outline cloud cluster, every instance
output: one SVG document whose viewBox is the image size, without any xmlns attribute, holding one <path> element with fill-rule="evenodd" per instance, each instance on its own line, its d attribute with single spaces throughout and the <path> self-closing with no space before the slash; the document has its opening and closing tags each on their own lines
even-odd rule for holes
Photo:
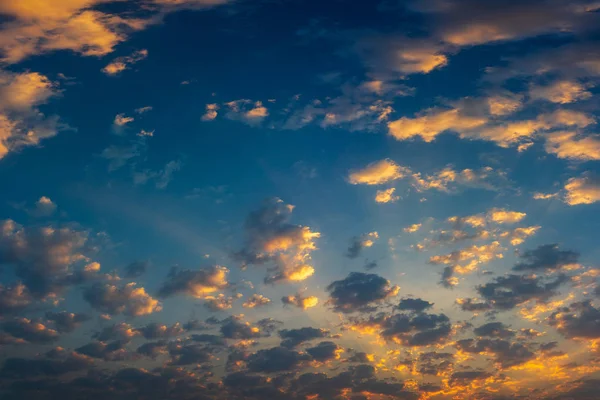
<svg viewBox="0 0 600 400">
<path fill-rule="evenodd" d="M 123 314 L 130 316 L 140 316 L 154 313 L 159 311 L 163 308 L 159 301 L 153 298 L 147 293 L 143 287 L 136 287 L 136 283 L 131 283 L 121 286 L 98 283 L 91 286 L 84 291 L 84 298 L 93 308 L 112 315 Z"/>
<path fill-rule="evenodd" d="M 345 313 L 349 313 L 372 310 L 384 301 L 397 295 L 400 288 L 396 285 L 390 285 L 389 281 L 376 274 L 370 274 L 358 272 L 352 272 L 344 279 L 335 281 L 328 285 L 326 289 L 329 293 L 329 297 L 328 304 L 332 305 L 335 311 Z"/>
</svg>

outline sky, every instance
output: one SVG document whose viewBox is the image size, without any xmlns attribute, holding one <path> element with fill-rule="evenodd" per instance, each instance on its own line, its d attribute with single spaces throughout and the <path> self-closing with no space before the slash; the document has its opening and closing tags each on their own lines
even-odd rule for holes
<svg viewBox="0 0 600 400">
<path fill-rule="evenodd" d="M 600 2 L 586 0 L 2 0 L 0 8 L 0 399 L 297 400 L 597 399 L 600 388 L 600 100 Z"/>
</svg>

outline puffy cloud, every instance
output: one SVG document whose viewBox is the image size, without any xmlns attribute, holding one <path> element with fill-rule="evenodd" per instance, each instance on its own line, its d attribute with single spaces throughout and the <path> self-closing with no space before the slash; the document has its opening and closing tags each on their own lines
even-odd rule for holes
<svg viewBox="0 0 600 400">
<path fill-rule="evenodd" d="M 275 373 L 279 372 L 292 371 L 302 366 L 311 359 L 311 356 L 307 354 L 294 351 L 284 347 L 275 347 L 268 349 L 261 350 L 249 356 L 247 364 L 250 371 L 254 372 Z"/>
<path fill-rule="evenodd" d="M 0 283 L 0 315 L 9 314 L 22 310 L 31 304 L 34 300 L 26 286 L 21 283 L 17 283 L 11 286 L 5 286 Z"/>
<path fill-rule="evenodd" d="M 588 86 L 576 81 L 563 80 L 554 82 L 546 86 L 541 86 L 535 85 L 530 88 L 529 95 L 532 99 L 545 100 L 554 103 L 565 104 L 587 99 L 593 95 L 587 90 Z"/>
<path fill-rule="evenodd" d="M 361 170 L 356 170 L 351 172 L 348 177 L 348 181 L 352 184 L 357 184 L 378 185 L 402 178 L 405 176 L 408 171 L 406 168 L 398 165 L 389 159 L 383 159 L 383 160 L 371 163 Z"/>
<path fill-rule="evenodd" d="M 123 361 L 133 356 L 124 347 L 124 343 L 120 341 L 116 341 L 109 343 L 93 341 L 74 350 L 79 354 L 93 358 L 100 359 L 107 361 Z"/>
<path fill-rule="evenodd" d="M 388 189 L 383 190 L 379 190 L 376 192 L 375 201 L 378 203 L 390 203 L 395 202 L 401 198 L 395 194 L 394 196 L 395 188 L 390 188 Z"/>
<path fill-rule="evenodd" d="M 209 295 L 202 297 L 205 301 L 204 303 L 205 307 L 214 312 L 222 311 L 230 309 L 233 307 L 233 303 L 243 295 L 239 294 L 234 296 L 226 296 L 223 294 L 218 294 L 217 296 L 213 296 Z"/>
<path fill-rule="evenodd" d="M 20 317 L 21 318 L 14 318 L 3 322 L 0 326 L 3 331 L 16 338 L 24 340 L 31 343 L 35 343 L 46 344 L 55 341 L 59 338 L 59 333 L 55 330 L 48 327 L 39 321 Z"/>
<path fill-rule="evenodd" d="M 136 278 L 144 274 L 148 268 L 148 262 L 146 261 L 136 261 L 129 264 L 125 267 L 125 271 L 124 276 L 127 278 Z"/>
<path fill-rule="evenodd" d="M 167 347 L 167 341 L 162 340 L 155 342 L 148 342 L 141 345 L 137 348 L 136 353 L 148 357 L 155 359 L 155 358 L 168 352 Z"/>
<path fill-rule="evenodd" d="M 0 263 L 14 266 L 16 275 L 20 278 L 33 297 L 40 299 L 53 293 L 59 292 L 69 285 L 79 283 L 97 276 L 97 270 L 90 270 L 85 268 L 73 269 L 78 263 L 90 261 L 84 253 L 91 250 L 88 245 L 88 232 L 67 228 L 56 228 L 51 226 L 39 227 L 24 227 L 11 220 L 0 221 Z"/>
<path fill-rule="evenodd" d="M 483 301 L 479 301 L 478 299 L 468 298 L 457 298 L 456 301 L 462 311 L 474 312 L 476 313 L 482 311 L 487 311 L 491 310 L 492 306 L 490 303 Z"/>
<path fill-rule="evenodd" d="M 184 345 L 174 344 L 169 347 L 169 353 L 173 358 L 170 364 L 173 365 L 182 365 L 199 364 L 204 363 L 212 359 L 213 357 L 211 349 L 207 347 L 199 345 Z"/>
<path fill-rule="evenodd" d="M 583 136 L 579 135 L 575 132 L 565 131 L 559 131 L 547 134 L 545 148 L 547 153 L 551 154 L 555 154 L 558 158 L 583 161 L 600 160 L 600 139 L 596 136 Z"/>
<path fill-rule="evenodd" d="M 579 257 L 579 253 L 569 250 L 559 250 L 559 246 L 556 244 L 547 244 L 536 247 L 536 249 L 526 251 L 519 256 L 523 261 L 515 265 L 512 269 L 515 271 L 535 271 L 542 270 L 553 271 L 568 267 L 578 263 Z"/>
<path fill-rule="evenodd" d="M 357 258 L 360 254 L 363 248 L 367 248 L 373 246 L 375 240 L 379 238 L 378 232 L 370 232 L 359 237 L 355 237 L 351 239 L 351 244 L 347 251 L 346 256 L 351 259 Z"/>
<path fill-rule="evenodd" d="M 583 176 L 575 178 L 570 178 L 566 183 L 564 188 L 566 192 L 564 199 L 565 202 L 569 205 L 591 204 L 600 201 L 600 178 L 598 178 L 594 175 L 590 174 L 584 174 Z"/>
<path fill-rule="evenodd" d="M 532 300 L 540 302 L 546 302 L 552 297 L 557 294 L 556 289 L 568 280 L 567 276 L 561 275 L 552 280 L 548 280 L 543 277 L 533 276 L 525 276 L 510 274 L 509 275 L 498 277 L 492 281 L 477 287 L 478 293 L 495 308 L 501 310 L 509 310 L 519 305 Z"/>
<path fill-rule="evenodd" d="M 419 298 L 405 298 L 407 299 L 402 299 L 397 307 L 399 310 L 406 311 L 412 311 L 420 313 L 427 309 L 432 307 L 434 304 Z"/>
<path fill-rule="evenodd" d="M 449 338 L 452 330 L 449 318 L 444 314 L 428 314 L 421 312 L 414 312 L 407 314 L 390 314 L 380 313 L 365 320 L 359 320 L 355 321 L 350 325 L 350 329 L 363 333 L 374 333 L 388 341 L 411 347 L 428 346 L 443 343 Z"/>
<path fill-rule="evenodd" d="M 136 283 L 130 283 L 120 287 L 115 285 L 98 283 L 91 286 L 84 291 L 84 299 L 93 307 L 99 310 L 113 315 L 122 314 L 130 316 L 140 316 L 154 313 L 159 311 L 163 308 L 159 301 L 153 298 L 147 293 L 143 287 L 136 287 Z"/>
<path fill-rule="evenodd" d="M 256 308 L 265 306 L 271 303 L 270 299 L 260 294 L 254 294 L 248 298 L 242 305 L 243 307 L 248 308 Z"/>
<path fill-rule="evenodd" d="M 259 125 L 269 114 L 268 110 L 261 101 L 253 101 L 246 99 L 240 99 L 225 103 L 229 110 L 225 115 L 227 119 L 235 120 L 239 120 L 249 125 L 254 126 Z M 216 113 L 216 109 L 209 109 L 207 105 L 207 113 L 204 115 L 207 116 L 208 120 L 212 119 L 213 111 Z"/>
<path fill-rule="evenodd" d="M 496 0 L 488 1 L 482 3 L 475 0 L 440 0 L 424 3 L 413 1 L 412 5 L 413 9 L 426 13 L 435 23 L 433 28 L 435 35 L 445 42 L 457 46 L 468 46 L 484 44 L 493 42 L 515 40 L 555 32 L 581 32 L 592 27 L 594 23 L 593 13 L 588 11 L 585 1 L 577 1 L 565 3 L 546 0 L 531 2 L 512 2 L 508 3 Z"/>
<path fill-rule="evenodd" d="M 418 223 L 420 224 L 414 224 L 409 226 L 405 228 L 403 228 L 403 231 L 408 233 L 412 233 L 416 232 L 421 228 L 422 224 Z"/>
<path fill-rule="evenodd" d="M 66 124 L 61 124 L 56 116 L 47 117 L 39 110 L 39 106 L 47 103 L 50 99 L 59 95 L 60 91 L 57 84 L 45 76 L 35 72 L 12 73 L 0 70 L 0 160 L 11 151 L 17 151 L 24 147 L 37 145 L 44 139 L 55 136 L 60 131 L 68 128 Z M 0 42 L 2 33 L 0 30 Z"/>
<path fill-rule="evenodd" d="M 303 310 L 314 307 L 318 304 L 319 300 L 316 296 L 305 296 L 300 293 L 295 294 L 282 297 L 283 304 L 288 305 L 292 305 L 299 308 Z"/>
<path fill-rule="evenodd" d="M 295 347 L 305 342 L 321 338 L 325 338 L 329 336 L 330 332 L 327 330 L 319 328 L 304 327 L 297 329 L 284 329 L 279 331 L 278 333 L 282 340 L 281 346 L 290 348 Z"/>
<path fill-rule="evenodd" d="M 505 325 L 501 322 L 490 322 L 475 328 L 473 332 L 478 336 L 493 337 L 497 338 L 506 339 L 515 336 L 515 331 L 511 330 Z"/>
<path fill-rule="evenodd" d="M 348 313 L 371 310 L 386 299 L 396 296 L 400 288 L 396 285 L 391 286 L 389 281 L 375 274 L 371 274 L 356 272 L 352 272 L 344 279 L 332 282 L 326 288 L 330 295 L 328 303 L 332 305 L 335 311 L 339 312 Z"/>
<path fill-rule="evenodd" d="M 443 110 L 435 109 L 431 109 L 414 118 L 403 117 L 397 120 L 388 123 L 389 134 L 397 140 L 407 140 L 419 136 L 426 142 L 431 142 L 440 134 L 449 131 L 461 132 L 472 129 L 479 128 L 488 122 L 487 118 L 478 116 L 470 116 L 460 112 L 458 109 Z"/>
<path fill-rule="evenodd" d="M 522 220 L 526 215 L 526 213 L 510 211 L 504 209 L 492 208 L 488 213 L 488 218 L 492 221 L 496 223 L 503 224 L 513 224 L 518 222 Z"/>
<path fill-rule="evenodd" d="M 344 351 L 342 347 L 333 342 L 329 341 L 323 341 L 313 347 L 307 348 L 306 351 L 315 361 L 320 362 L 325 362 L 336 359 L 340 359 L 340 354 Z"/>
<path fill-rule="evenodd" d="M 176 323 L 170 326 L 154 322 L 146 325 L 146 326 L 136 329 L 143 337 L 150 340 L 159 339 L 165 339 L 174 337 L 178 336 L 182 334 L 186 331 L 180 323 Z"/>
<path fill-rule="evenodd" d="M 119 74 L 123 71 L 127 69 L 132 65 L 146 58 L 149 52 L 145 49 L 134 51 L 131 55 L 116 58 L 102 69 L 102 72 L 110 76 L 114 76 Z"/>
<path fill-rule="evenodd" d="M 130 340 L 135 337 L 140 335 L 140 330 L 134 328 L 130 325 L 126 323 L 122 322 L 104 328 L 99 332 L 92 336 L 99 341 L 103 341 L 116 340 L 126 342 Z"/>
<path fill-rule="evenodd" d="M 60 312 L 50 312 L 46 313 L 46 319 L 53 322 L 55 327 L 57 331 L 62 332 L 71 332 L 78 328 L 82 323 L 90 319 L 90 317 L 85 314 L 77 313 L 72 313 L 64 311 Z"/>
<path fill-rule="evenodd" d="M 35 208 L 28 211 L 29 214 L 35 217 L 47 217 L 52 215 L 56 211 L 57 207 L 55 203 L 49 198 L 45 196 L 41 196 L 35 204 Z"/>
<path fill-rule="evenodd" d="M 196 298 L 205 298 L 229 286 L 227 279 L 228 269 L 221 266 L 212 266 L 196 270 L 179 270 L 175 268 L 172 269 L 159 291 L 159 297 L 169 297 L 181 293 L 189 295 Z"/>
<path fill-rule="evenodd" d="M 7 358 L 0 372 L 0 376 L 5 378 L 20 379 L 29 379 L 46 376 L 55 377 L 69 373 L 88 369 L 92 366 L 92 362 L 90 358 L 73 352 L 68 352 L 63 349 L 59 348 L 59 350 L 48 352 L 45 358 L 35 359 L 13 358 Z"/>
<path fill-rule="evenodd" d="M 206 110 L 205 114 L 201 117 L 202 121 L 211 121 L 215 119 L 218 115 L 219 106 L 215 103 L 211 103 L 213 104 L 207 104 L 206 106 Z"/>
<path fill-rule="evenodd" d="M 314 268 L 309 264 L 312 251 L 316 250 L 315 238 L 320 237 L 320 233 L 312 231 L 309 226 L 296 225 L 289 222 L 294 207 L 284 203 L 281 199 L 273 198 L 264 202 L 262 207 L 250 213 L 245 222 L 246 244 L 242 250 L 234 254 L 234 258 L 240 261 L 245 265 L 258 265 L 268 263 L 274 265 L 268 269 L 270 273 L 265 277 L 265 282 L 272 283 L 283 281 L 303 281 L 314 274 Z"/>
<path fill-rule="evenodd" d="M 507 368 L 522 364 L 535 358 L 536 354 L 527 345 L 520 343 L 512 343 L 502 339 L 494 338 L 490 339 L 486 338 L 484 339 L 465 339 L 456 341 L 456 347 L 461 351 L 468 353 L 491 355 L 496 363 L 502 368 Z"/>
<path fill-rule="evenodd" d="M 242 320 L 243 316 L 231 316 L 221 322 L 220 332 L 224 338 L 231 339 L 238 339 L 245 340 L 257 338 L 262 337 L 264 334 L 258 326 L 253 326 L 249 323 Z"/>
<path fill-rule="evenodd" d="M 567 307 L 561 307 L 549 316 L 548 321 L 550 325 L 554 327 L 567 338 L 578 339 L 595 339 L 600 338 L 600 310 L 596 308 L 588 301 L 584 301 L 571 304 Z"/>
</svg>

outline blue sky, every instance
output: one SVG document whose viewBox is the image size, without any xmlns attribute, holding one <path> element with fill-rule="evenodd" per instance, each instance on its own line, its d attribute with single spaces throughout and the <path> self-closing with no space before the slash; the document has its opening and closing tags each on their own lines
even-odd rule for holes
<svg viewBox="0 0 600 400">
<path fill-rule="evenodd" d="M 0 227 L 0 392 L 5 398 L 281 399 L 592 399 L 598 388 L 600 317 L 597 231 L 600 226 L 600 179 L 598 2 L 583 0 L 490 1 L 460 0 L 395 1 L 93 0 L 9 0 L 0 4 Z"/>
</svg>

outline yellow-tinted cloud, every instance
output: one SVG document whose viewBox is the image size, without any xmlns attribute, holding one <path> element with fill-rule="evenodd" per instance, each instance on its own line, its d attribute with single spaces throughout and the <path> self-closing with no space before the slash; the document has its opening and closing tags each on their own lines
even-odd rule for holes
<svg viewBox="0 0 600 400">
<path fill-rule="evenodd" d="M 395 188 L 390 188 L 388 189 L 383 190 L 379 190 L 376 192 L 375 201 L 378 203 L 386 203 L 395 202 L 401 198 L 395 194 L 394 196 Z"/>
<path fill-rule="evenodd" d="M 553 132 L 547 135 L 545 148 L 548 153 L 554 154 L 559 158 L 585 161 L 594 160 L 600 160 L 600 139 L 596 136 L 578 137 L 577 132 L 563 131 L 558 132 Z"/>
<path fill-rule="evenodd" d="M 105 66 L 102 70 L 106 75 L 113 76 L 118 74 L 127 69 L 132 65 L 146 58 L 148 54 L 148 51 L 144 49 L 137 51 L 128 56 L 119 57 L 115 59 L 109 64 Z"/>
<path fill-rule="evenodd" d="M 584 175 L 583 177 L 577 178 L 572 178 L 568 180 L 564 188 L 566 192 L 564 201 L 570 205 L 591 204 L 600 201 L 600 180 L 590 175 Z"/>
<path fill-rule="evenodd" d="M 206 110 L 205 114 L 201 117 L 202 121 L 210 121 L 214 120 L 217 116 L 219 107 L 216 103 L 211 103 L 213 104 L 207 104 L 206 106 Z"/>
<path fill-rule="evenodd" d="M 503 209 L 495 208 L 488 211 L 488 216 L 490 220 L 496 223 L 503 224 L 513 224 L 518 222 L 525 218 L 526 213 L 511 211 Z"/>
<path fill-rule="evenodd" d="M 380 185 L 404 177 L 409 170 L 406 168 L 398 165 L 389 159 L 383 159 L 383 160 L 371 163 L 361 170 L 355 170 L 349 174 L 348 181 L 353 184 Z"/>
<path fill-rule="evenodd" d="M 422 224 L 418 223 L 420 224 L 414 224 L 407 227 L 403 229 L 403 231 L 409 233 L 413 233 L 417 231 L 421 228 Z"/>
<path fill-rule="evenodd" d="M 587 86 L 575 81 L 564 80 L 562 81 L 558 81 L 546 86 L 532 86 L 529 91 L 529 96 L 535 100 L 546 100 L 553 103 L 566 104 L 575 102 L 581 100 L 589 99 L 592 95 L 587 89 Z"/>
</svg>

